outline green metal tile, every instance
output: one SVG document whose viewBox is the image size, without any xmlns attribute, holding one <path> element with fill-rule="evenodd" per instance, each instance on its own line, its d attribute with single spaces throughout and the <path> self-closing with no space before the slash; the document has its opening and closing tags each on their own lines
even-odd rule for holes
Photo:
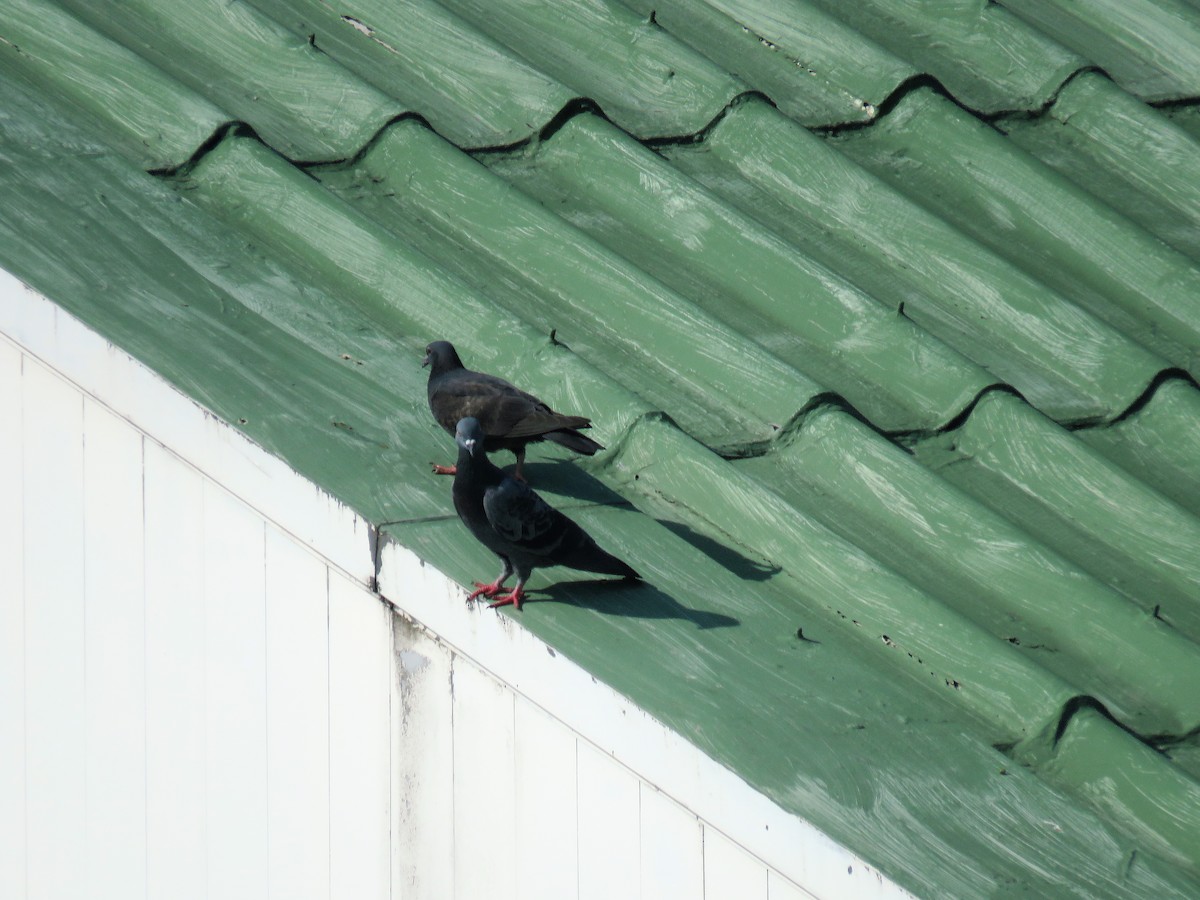
<svg viewBox="0 0 1200 900">
<path fill-rule="evenodd" d="M 1100 74 L 1088 71 L 1072 81 L 1044 114 L 1032 118 L 1016 117 L 1000 122 L 998 126 L 1019 145 L 1196 262 L 1200 262 L 1200 141 L 1162 114 L 1129 95 Z"/>
<path fill-rule="evenodd" d="M 1122 429 L 1124 424 L 1067 433 L 1011 395 L 996 393 L 985 396 L 960 427 L 916 445 L 917 456 L 949 480 L 1137 603 L 1145 613 L 1158 616 L 1195 642 L 1200 640 L 1200 520 L 1096 452 L 1087 440 L 1090 433 Z"/>
<path fill-rule="evenodd" d="M 902 309 L 906 317 L 1019 391 L 1037 407 L 1062 420 L 1106 419 L 1121 413 L 1137 398 L 1143 384 L 1166 363 L 916 203 L 815 136 L 791 123 L 762 101 L 739 104 L 700 142 L 662 149 L 668 159 L 744 212 L 890 309 Z"/>
<path fill-rule="evenodd" d="M 957 415 L 990 381 L 986 374 L 904 317 L 886 309 L 751 220 L 621 132 L 594 116 L 577 116 L 547 140 L 520 154 L 483 156 L 486 164 L 607 246 L 811 378 L 842 394 L 881 429 L 902 430 L 936 427 Z"/>
<path fill-rule="evenodd" d="M 1004 6 L 1064 45 L 1070 47 L 1100 66 L 1128 91 L 1148 101 L 1196 97 L 1200 92 L 1200 10 L 1186 0 L 1022 0 L 1004 0 Z"/>
<path fill-rule="evenodd" d="M 910 95 L 873 128 L 845 134 L 835 146 L 947 221 L 1175 365 L 1200 375 L 1200 306 L 1191 300 L 1200 292 L 1200 269 L 1122 216 L 1019 149 L 995 131 L 933 93 L 922 89 Z M 1140 390 L 1149 383 L 1145 367 L 1128 370 L 1126 378 Z"/>
<path fill-rule="evenodd" d="M 805 0 L 758 0 L 733 3 L 728 0 L 624 0 L 628 5 L 727 70 L 772 99 L 783 113 L 805 125 L 816 126 L 869 122 L 876 114 L 877 107 L 905 80 L 917 73 L 912 67 Z"/>
<path fill-rule="evenodd" d="M 937 78 L 964 106 L 989 114 L 1007 110 L 1035 110 L 1045 105 L 1073 72 L 1086 65 L 1086 60 L 1036 29 L 1024 24 L 1000 3 L 971 0 L 926 0 L 920 3 L 902 3 L 895 0 L 860 0 L 850 3 L 833 0 L 811 0 L 848 25 L 871 38 L 921 71 Z"/>
<path fill-rule="evenodd" d="M 434 0 L 351 0 L 333 6 L 323 0 L 249 0 L 257 8 L 305 39 L 311 35 L 316 47 L 384 93 L 401 101 L 408 109 L 417 111 L 444 137 L 463 147 L 506 146 L 534 135 L 576 96 L 570 89 L 482 33 Z"/>
<path fill-rule="evenodd" d="M 1034 663 L 1073 685 L 1078 692 L 1099 698 L 1119 721 L 1139 733 L 1184 735 L 1200 725 L 1200 646 L 1034 540 L 1031 536 L 961 492 L 844 413 L 835 410 L 808 415 L 788 444 L 764 456 L 738 463 L 738 467 L 811 516 L 993 635 L 995 642 L 1021 648 Z M 1161 564 L 1195 570 L 1182 540 L 1157 547 L 1158 532 L 1144 538 L 1140 550 Z M 960 432 L 955 441 L 966 460 L 972 460 L 976 445 Z M 1200 532 L 1200 523 L 1188 516 L 1175 517 L 1193 536 Z M 1176 584 L 1184 593 L 1197 591 L 1184 575 Z M 1112 666 L 1113 653 L 1119 653 L 1129 668 Z M 1200 603 L 1187 610 L 1193 618 L 1200 613 Z M 1048 477 L 1054 488 L 1065 482 Z M 1182 680 L 1197 679 L 1190 689 Z"/>
<path fill-rule="evenodd" d="M 583 97 L 595 101 L 612 121 L 636 136 L 644 138 L 692 134 L 707 125 L 737 95 L 748 89 L 746 85 L 661 29 L 657 25 L 614 0 L 581 0 L 566 4 L 548 0 L 441 0 L 442 5 Z"/>
<path fill-rule="evenodd" d="M 354 167 L 316 171 L 321 181 L 397 236 L 406 245 L 416 247 L 486 297 L 547 334 L 553 330 L 578 353 L 709 445 L 739 445 L 766 440 L 821 391 L 820 387 L 764 351 L 567 223 L 417 122 L 394 125 Z"/>
<path fill-rule="evenodd" d="M 416 366 L 419 349 L 433 339 L 451 337 L 473 366 L 519 381 L 554 406 L 577 408 L 597 419 L 595 435 L 602 443 L 610 441 L 647 409 L 633 396 L 516 316 L 478 296 L 470 287 L 348 205 L 343 199 L 250 138 L 232 138 L 206 156 L 188 177 L 188 196 L 215 213 L 245 237 L 249 237 L 287 267 L 309 279 L 312 284 L 339 295 L 344 302 L 390 339 L 407 339 Z M 426 415 L 423 377 L 419 387 L 409 387 L 410 401 Z M 540 358 L 538 380 L 523 376 L 531 357 Z"/>
<path fill-rule="evenodd" d="M 1163 756 L 1118 728 L 1094 708 L 1084 706 L 1061 732 L 1042 740 L 1036 750 L 1031 748 L 1024 756 L 1025 763 L 1035 766 L 1052 782 L 1065 789 L 1080 792 L 1112 818 L 1120 820 L 1141 845 L 1194 872 L 1200 869 L 1200 834 L 1193 825 L 1200 817 L 1200 782 L 1165 762 Z"/>
<path fill-rule="evenodd" d="M 231 117 L 226 113 L 123 46 L 109 40 L 53 4 L 39 0 L 0 0 L 0 72 L 19 79 L 70 104 L 74 113 L 106 131 L 106 140 L 145 168 L 175 167 L 183 163 Z"/>
<path fill-rule="evenodd" d="M 1079 438 L 1196 516 L 1200 516 L 1200 430 L 1200 393 L 1192 384 L 1180 379 L 1171 379 L 1158 386 L 1146 403 L 1124 418 L 1108 427 L 1087 428 L 1077 432 Z"/>
<path fill-rule="evenodd" d="M 188 0 L 179 3 L 156 0 L 57 0 L 61 6 L 229 112 L 252 126 L 265 141 L 292 159 L 313 160 L 350 157 L 387 121 L 405 109 L 356 77 L 303 40 L 243 2 L 220 0 Z M 140 83 L 127 85 L 131 93 L 142 90 Z"/>
</svg>

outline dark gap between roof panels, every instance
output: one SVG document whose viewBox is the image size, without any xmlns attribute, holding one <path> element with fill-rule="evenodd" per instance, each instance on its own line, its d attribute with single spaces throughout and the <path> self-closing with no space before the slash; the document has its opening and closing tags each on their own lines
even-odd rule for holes
<svg viewBox="0 0 1200 900">
<path fill-rule="evenodd" d="M 1193 388 L 1200 389 L 1200 384 L 1185 370 L 1173 367 L 1160 371 L 1148 384 L 1141 394 L 1123 411 L 1108 421 L 1100 422 L 1089 421 L 1075 423 L 1067 422 L 1061 423 L 1068 431 L 1077 431 L 1108 428 L 1124 421 L 1145 408 L 1164 384 L 1176 380 L 1184 382 Z"/>
</svg>

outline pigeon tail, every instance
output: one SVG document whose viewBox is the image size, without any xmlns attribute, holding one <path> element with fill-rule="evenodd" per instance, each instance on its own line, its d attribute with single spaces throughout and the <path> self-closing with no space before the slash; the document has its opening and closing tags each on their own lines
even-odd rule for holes
<svg viewBox="0 0 1200 900">
<path fill-rule="evenodd" d="M 590 546 L 581 547 L 555 561 L 555 563 L 579 570 L 600 574 L 620 576 L 626 579 L 641 579 L 640 575 L 626 563 L 592 543 Z"/>
<path fill-rule="evenodd" d="M 573 429 L 563 429 L 544 433 L 545 438 L 578 453 L 590 456 L 605 448 L 597 442 Z"/>
</svg>

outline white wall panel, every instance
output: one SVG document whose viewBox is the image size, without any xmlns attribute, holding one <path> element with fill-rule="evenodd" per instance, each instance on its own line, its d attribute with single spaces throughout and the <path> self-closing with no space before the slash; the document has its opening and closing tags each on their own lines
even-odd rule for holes
<svg viewBox="0 0 1200 900">
<path fill-rule="evenodd" d="M 330 836 L 331 896 L 359 900 L 388 897 L 390 889 L 390 739 L 390 712 L 392 665 L 390 608 L 340 574 L 331 571 L 329 597 Z"/>
<path fill-rule="evenodd" d="M 645 898 L 671 897 L 680 900 L 704 900 L 703 868 L 703 834 L 701 824 L 694 814 L 689 812 L 662 793 L 644 782 L 640 786 L 640 861 L 641 895 Z"/>
<path fill-rule="evenodd" d="M 635 898 L 640 896 L 640 844 L 639 781 L 634 775 L 610 757 L 581 740 L 578 746 L 578 786 L 579 900 L 603 900 L 616 897 Z"/>
<path fill-rule="evenodd" d="M 88 888 L 96 897 L 139 897 L 145 894 L 146 861 L 145 652 L 143 558 L 142 435 L 94 401 L 84 401 L 84 565 L 86 692 L 86 843 L 84 849 Z"/>
<path fill-rule="evenodd" d="M 0 896 L 22 900 L 25 896 L 25 685 L 23 557 L 23 428 L 17 427 L 22 421 L 22 355 L 10 342 L 0 339 L 0 422 L 9 423 L 8 427 L 0 427 L 0 698 L 0 770 Z"/>
<path fill-rule="evenodd" d="M 767 867 L 759 860 L 755 858 L 714 829 L 705 827 L 704 832 L 704 900 L 767 900 Z"/>
<path fill-rule="evenodd" d="M 578 896 L 578 847 L 576 735 L 528 701 L 518 696 L 515 701 L 515 860 L 517 896 L 525 900 L 567 900 Z"/>
<path fill-rule="evenodd" d="M 208 888 L 211 898 L 261 898 L 267 894 L 266 701 L 265 591 L 264 577 L 265 533 L 263 520 L 219 487 L 206 480 L 204 494 L 204 590 L 206 667 L 205 680 L 206 698 L 205 709 L 208 864 Z"/>
<path fill-rule="evenodd" d="M 814 896 L 773 870 L 768 870 L 767 890 L 768 900 L 811 900 Z"/>
<path fill-rule="evenodd" d="M 274 527 L 266 528 L 266 667 L 268 847 L 270 897 L 282 900 L 316 900 L 329 897 L 329 739 L 328 574 L 326 565 Z"/>
<path fill-rule="evenodd" d="M 514 720 L 514 693 L 469 662 L 455 657 L 453 670 L 454 736 L 454 806 L 455 897 L 467 900 L 486 896 L 492 900 L 512 900 L 516 895 L 515 865 Z"/>
<path fill-rule="evenodd" d="M 204 602 L 204 481 L 194 470 L 148 439 L 144 444 L 145 567 L 147 896 L 164 900 L 196 900 L 207 896 L 205 607 Z"/>
<path fill-rule="evenodd" d="M 401 615 L 395 615 L 393 628 L 397 673 L 393 710 L 393 770 L 396 774 L 395 805 L 393 900 L 413 900 L 454 897 L 454 843 L 453 736 L 451 688 L 451 655 L 448 649 Z"/>
<path fill-rule="evenodd" d="M 85 792 L 85 688 L 82 396 L 69 385 L 27 357 L 24 368 L 22 405 L 24 505 L 25 675 L 27 878 L 29 898 L 85 897 L 84 856 L 85 825 L 81 805 Z"/>
</svg>

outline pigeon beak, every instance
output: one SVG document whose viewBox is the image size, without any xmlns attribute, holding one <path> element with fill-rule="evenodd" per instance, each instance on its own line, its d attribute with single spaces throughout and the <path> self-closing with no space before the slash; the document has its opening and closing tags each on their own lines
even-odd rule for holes
<svg viewBox="0 0 1200 900">
<path fill-rule="evenodd" d="M 463 438 L 460 443 L 469 453 L 473 454 L 473 451 L 476 445 L 476 440 L 473 438 Z"/>
<path fill-rule="evenodd" d="M 422 367 L 426 367 L 430 365 L 431 361 L 429 354 L 426 354 L 424 358 L 422 363 Z"/>
</svg>

